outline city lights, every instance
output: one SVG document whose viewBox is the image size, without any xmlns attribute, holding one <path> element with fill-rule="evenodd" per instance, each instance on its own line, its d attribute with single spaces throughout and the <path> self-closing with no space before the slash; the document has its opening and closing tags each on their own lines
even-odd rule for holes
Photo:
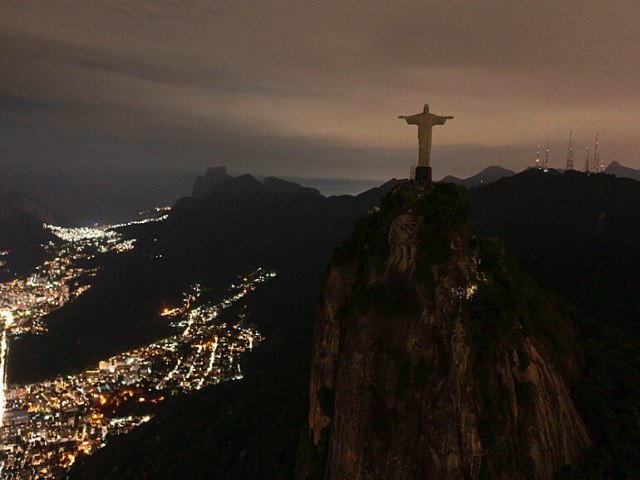
<svg viewBox="0 0 640 480">
<path fill-rule="evenodd" d="M 181 305 L 159 311 L 177 331 L 173 336 L 140 348 L 114 356 L 78 374 L 10 388 L 6 387 L 7 354 L 12 337 L 29 334 L 47 334 L 46 315 L 86 292 L 91 286 L 90 281 L 100 270 L 92 260 L 106 253 L 120 253 L 135 249 L 135 239 L 125 239 L 114 228 L 166 219 L 165 216 L 108 227 L 84 228 L 68 228 L 51 225 L 45 226 L 61 240 L 46 246 L 50 259 L 44 262 L 30 275 L 0 285 L 0 320 L 3 326 L 0 349 L 0 454 L 0 475 L 6 479 L 23 478 L 53 479 L 63 477 L 80 454 L 90 455 L 105 445 L 107 436 L 124 434 L 151 418 L 153 408 L 172 394 L 200 389 L 208 385 L 243 377 L 238 356 L 259 344 L 262 338 L 257 329 L 246 321 L 246 309 L 235 310 L 220 320 L 222 312 L 237 304 L 262 283 L 274 277 L 275 273 L 259 268 L 240 277 L 228 287 L 222 297 L 214 301 L 203 299 L 203 287 L 196 283 L 184 293 Z M 131 413 L 131 404 L 142 410 L 139 414 Z"/>
<path fill-rule="evenodd" d="M 216 303 L 201 301 L 201 288 L 197 284 L 184 293 L 182 313 L 175 315 L 184 321 L 175 323 L 180 330 L 176 335 L 100 362 L 97 368 L 89 369 L 79 374 L 13 388 L 6 392 L 6 414 L 1 427 L 4 453 L 7 457 L 3 465 L 3 472 L 9 479 L 28 471 L 37 461 L 39 468 L 36 478 L 56 478 L 70 467 L 79 453 L 93 453 L 104 445 L 107 435 L 116 435 L 125 433 L 151 418 L 150 413 L 123 416 L 120 412 L 123 406 L 133 404 L 153 406 L 164 401 L 167 395 L 201 389 L 205 386 L 243 377 L 237 356 L 257 345 L 263 339 L 255 328 L 246 321 L 244 309 L 233 315 L 234 321 L 217 321 L 221 313 L 239 302 L 262 283 L 274 277 L 275 273 L 257 269 L 228 288 L 224 296 Z"/>
</svg>

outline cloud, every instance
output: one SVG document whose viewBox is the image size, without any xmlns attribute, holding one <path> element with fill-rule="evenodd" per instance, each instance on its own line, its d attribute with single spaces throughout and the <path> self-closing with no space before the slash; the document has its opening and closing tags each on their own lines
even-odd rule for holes
<svg viewBox="0 0 640 480">
<path fill-rule="evenodd" d="M 636 28 L 639 16 L 634 2 L 485 0 L 366 2 L 328 0 L 324 2 L 262 1 L 173 2 L 169 1 L 75 1 L 60 3 L 24 0 L 4 7 L 0 25 L 0 103 L 7 108 L 2 119 L 7 161 L 16 161 L 30 151 L 31 162 L 85 162 L 88 154 L 97 162 L 141 168 L 177 165 L 194 171 L 219 158 L 240 170 L 296 175 L 361 175 L 366 178 L 402 175 L 415 150 L 415 130 L 398 121 L 396 115 L 415 113 L 428 101 L 435 113 L 455 115 L 455 119 L 434 131 L 434 154 L 454 156 L 441 167 L 459 176 L 491 159 L 513 168 L 527 163 L 535 143 L 564 144 L 569 127 L 586 142 L 600 129 L 602 151 L 629 165 L 640 166 L 633 156 L 636 126 L 640 120 L 635 82 L 640 74 L 640 31 Z M 43 144 L 29 146 L 29 136 Z"/>
</svg>

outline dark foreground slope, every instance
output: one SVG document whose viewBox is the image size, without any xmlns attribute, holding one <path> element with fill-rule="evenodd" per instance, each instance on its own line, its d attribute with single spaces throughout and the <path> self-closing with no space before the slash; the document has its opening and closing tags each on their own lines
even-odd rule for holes
<svg viewBox="0 0 640 480">
<path fill-rule="evenodd" d="M 243 362 L 244 379 L 207 388 L 194 395 L 172 398 L 152 421 L 123 438 L 119 438 L 85 461 L 79 461 L 72 472 L 71 478 L 218 478 L 222 479 L 263 478 L 293 478 L 298 440 L 307 408 L 308 368 L 313 321 L 317 306 L 317 294 L 330 252 L 353 227 L 354 221 L 379 201 L 395 182 L 354 197 L 324 198 L 311 191 L 289 188 L 272 181 L 263 184 L 246 175 L 221 184 L 205 199 L 183 199 L 175 206 L 170 220 L 141 243 L 148 249 L 152 243 L 180 276 L 194 275 L 209 279 L 258 266 L 275 269 L 279 275 L 247 299 L 249 318 L 266 337 L 265 342 Z"/>
<path fill-rule="evenodd" d="M 640 338 L 638 327 L 640 318 L 640 182 L 608 175 L 589 175 L 571 171 L 563 174 L 532 170 L 470 191 L 471 215 L 480 233 L 502 237 L 509 250 L 517 257 L 519 266 L 545 288 L 561 294 L 580 309 L 584 366 L 580 378 L 573 382 L 574 398 L 593 435 L 594 449 L 586 456 L 586 463 L 575 472 L 576 478 L 636 478 L 640 468 Z"/>
<path fill-rule="evenodd" d="M 530 279 L 519 273 L 498 242 L 476 238 L 469 223 L 465 189 L 442 183 L 428 194 L 405 183 L 384 199 L 379 209 L 364 217 L 344 245 L 336 251 L 324 288 L 322 312 L 316 326 L 311 374 L 308 447 L 299 465 L 300 478 L 361 479 L 399 479 L 438 478 L 551 479 L 567 465 L 578 462 L 584 449 L 591 443 L 589 433 L 572 400 L 566 381 L 575 369 L 577 353 L 573 328 L 576 312 L 562 300 L 537 288 Z"/>
</svg>

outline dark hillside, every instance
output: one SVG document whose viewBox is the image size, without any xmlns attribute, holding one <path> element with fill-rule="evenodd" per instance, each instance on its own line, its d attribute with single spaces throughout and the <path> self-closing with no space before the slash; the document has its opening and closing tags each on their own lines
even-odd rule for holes
<svg viewBox="0 0 640 480">
<path fill-rule="evenodd" d="M 0 196 L 0 252 L 9 251 L 8 255 L 0 259 L 6 261 L 6 269 L 0 268 L 0 281 L 8 280 L 15 275 L 21 276 L 27 274 L 47 256 L 41 246 L 52 240 L 56 237 L 43 228 L 43 223 L 53 223 L 54 217 L 45 207 L 36 201 L 22 194 L 15 192 L 8 192 Z"/>
<path fill-rule="evenodd" d="M 518 259 L 520 265 L 543 287 L 559 293 L 594 317 L 633 332 L 640 317 L 640 193 L 640 182 L 603 174 L 591 175 L 571 171 L 561 174 L 551 171 L 547 173 L 533 169 L 510 178 L 502 179 L 494 184 L 470 190 L 471 216 L 480 234 L 499 236 Z"/>
<path fill-rule="evenodd" d="M 472 217 L 480 233 L 502 237 L 509 250 L 515 254 L 521 267 L 545 288 L 561 294 L 580 309 L 584 364 L 581 378 L 572 384 L 577 406 L 594 436 L 594 447 L 587 457 L 587 462 L 565 478 L 598 478 L 617 479 L 636 478 L 640 467 L 640 338 L 638 328 L 640 316 L 640 182 L 604 174 L 590 175 L 573 171 L 562 173 L 532 170 L 470 191 Z"/>
</svg>

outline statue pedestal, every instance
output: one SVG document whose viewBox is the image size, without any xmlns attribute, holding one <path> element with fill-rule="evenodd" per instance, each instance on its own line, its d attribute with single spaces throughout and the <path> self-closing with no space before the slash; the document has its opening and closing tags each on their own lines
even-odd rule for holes
<svg viewBox="0 0 640 480">
<path fill-rule="evenodd" d="M 416 183 L 428 185 L 432 184 L 432 171 L 431 167 L 417 166 L 415 172 L 415 179 Z"/>
</svg>

